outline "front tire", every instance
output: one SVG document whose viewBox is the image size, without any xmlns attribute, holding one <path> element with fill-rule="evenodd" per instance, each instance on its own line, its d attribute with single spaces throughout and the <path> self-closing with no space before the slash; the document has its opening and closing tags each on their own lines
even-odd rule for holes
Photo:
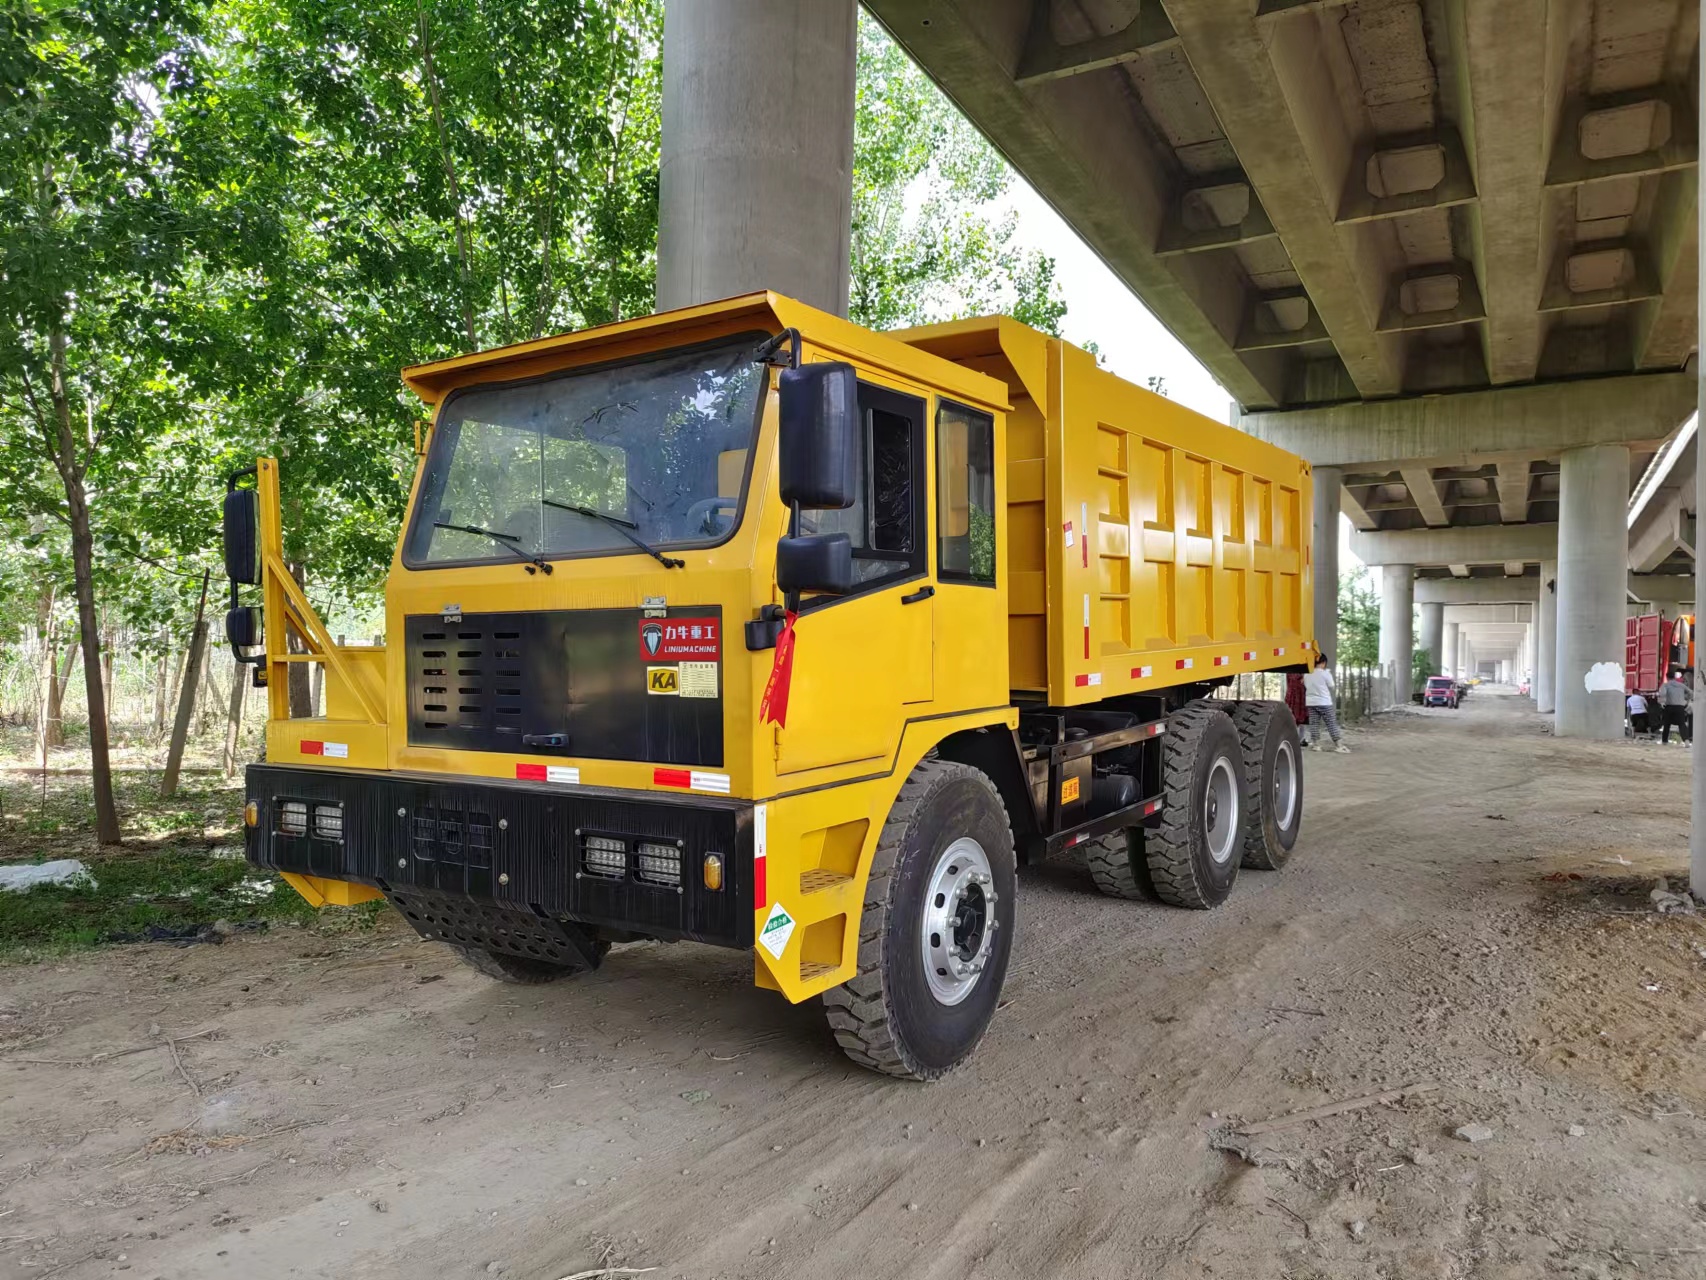
<svg viewBox="0 0 1706 1280">
<path fill-rule="evenodd" d="M 1164 805 L 1158 824 L 1145 835 L 1145 854 L 1158 898 L 1175 906 L 1209 910 L 1226 900 L 1236 879 L 1242 854 L 1243 816 L 1249 803 L 1239 736 L 1229 716 L 1212 702 L 1198 701 L 1184 707 L 1169 717 L 1163 760 Z"/>
<path fill-rule="evenodd" d="M 866 885 L 856 977 L 823 995 L 828 1020 L 842 1049 L 859 1065 L 899 1078 L 933 1081 L 965 1060 L 983 1037 L 999 1000 L 1012 947 L 1017 862 L 1005 807 L 989 777 L 968 765 L 934 760 L 921 763 L 902 787 L 885 824 Z"/>
<path fill-rule="evenodd" d="M 1237 704 L 1233 717 L 1241 745 L 1247 794 L 1251 801 L 1244 828 L 1242 863 L 1243 867 L 1278 871 L 1289 859 L 1300 829 L 1303 805 L 1304 783 L 1299 736 L 1294 716 L 1285 704 L 1267 701 L 1251 701 Z"/>
<path fill-rule="evenodd" d="M 461 961 L 490 978 L 506 983 L 520 985 L 540 985 L 585 972 L 585 968 L 470 946 L 453 945 L 452 949 Z M 595 945 L 600 960 L 608 952 L 610 944 L 599 940 Z"/>
</svg>

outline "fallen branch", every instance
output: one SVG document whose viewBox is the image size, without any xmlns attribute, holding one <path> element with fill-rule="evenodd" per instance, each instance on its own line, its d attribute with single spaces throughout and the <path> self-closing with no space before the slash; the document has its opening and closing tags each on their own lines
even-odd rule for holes
<svg viewBox="0 0 1706 1280">
<path fill-rule="evenodd" d="M 177 1040 L 168 1038 L 164 1043 L 170 1054 L 173 1063 L 178 1073 L 196 1096 L 200 1097 L 202 1093 L 201 1087 L 190 1075 L 185 1067 L 177 1048 Z"/>
<path fill-rule="evenodd" d="M 1293 1219 L 1301 1226 L 1306 1239 L 1311 1238 L 1310 1226 L 1306 1219 L 1281 1201 L 1273 1197 L 1268 1197 L 1266 1203 L 1279 1209 Z"/>
<path fill-rule="evenodd" d="M 607 1277 L 631 1276 L 645 1274 L 657 1270 L 657 1267 L 639 1268 L 617 1268 L 604 1267 L 596 1269 L 578 1272 L 561 1278 L 561 1280 L 603 1280 Z"/>
<path fill-rule="evenodd" d="M 1267 1011 L 1279 1013 L 1292 1013 L 1316 1017 L 1327 1017 L 1326 1011 L 1282 1006 L 1266 1006 Z"/>
<path fill-rule="evenodd" d="M 87 1059 L 67 1059 L 24 1057 L 0 1058 L 0 1064 L 18 1063 L 78 1067 L 101 1065 L 127 1056 L 159 1049 L 165 1046 L 167 1042 L 163 1040 L 99 1053 Z M 200 1031 L 170 1038 L 172 1042 L 180 1042 L 207 1037 L 218 1033 L 219 1028 L 211 1027 Z"/>
<path fill-rule="evenodd" d="M 1437 1082 L 1420 1082 L 1400 1088 L 1363 1096 L 1325 1105 L 1250 1125 L 1239 1126 L 1234 1131 L 1246 1137 L 1287 1128 L 1359 1109 L 1402 1101 L 1412 1096 L 1438 1089 Z"/>
</svg>

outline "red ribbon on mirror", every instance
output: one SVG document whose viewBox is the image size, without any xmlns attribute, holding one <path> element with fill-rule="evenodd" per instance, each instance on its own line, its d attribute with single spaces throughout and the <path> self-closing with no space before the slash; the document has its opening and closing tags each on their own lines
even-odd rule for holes
<svg viewBox="0 0 1706 1280">
<path fill-rule="evenodd" d="M 785 613 L 784 624 L 777 638 L 772 669 L 762 696 L 759 712 L 761 724 L 772 722 L 785 729 L 788 708 L 795 644 L 795 628 L 796 614 L 790 611 Z"/>
</svg>

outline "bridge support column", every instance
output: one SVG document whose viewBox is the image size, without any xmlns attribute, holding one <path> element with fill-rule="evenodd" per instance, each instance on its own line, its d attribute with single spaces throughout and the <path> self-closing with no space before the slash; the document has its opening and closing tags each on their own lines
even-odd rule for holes
<svg viewBox="0 0 1706 1280">
<path fill-rule="evenodd" d="M 1441 673 L 1444 668 L 1444 603 L 1423 603 L 1420 607 L 1420 646 L 1429 654 L 1429 675 Z"/>
<path fill-rule="evenodd" d="M 840 316 L 848 312 L 856 39 L 856 0 L 668 0 L 665 7 L 657 297 L 659 311 L 769 288 Z"/>
<path fill-rule="evenodd" d="M 1410 701 L 1412 661 L 1414 642 L 1414 567 L 1407 564 L 1389 564 L 1382 567 L 1382 598 L 1380 618 L 1379 655 L 1381 664 L 1391 679 L 1391 698 L 1395 705 L 1406 705 Z"/>
<path fill-rule="evenodd" d="M 1603 445 L 1565 451 L 1562 455 L 1557 578 L 1557 614 L 1556 735 L 1617 740 L 1623 736 L 1623 693 L 1628 543 L 1626 518 L 1629 482 L 1629 451 L 1624 445 Z"/>
<path fill-rule="evenodd" d="M 1312 538 L 1314 573 L 1314 630 L 1318 650 L 1327 656 L 1330 664 L 1336 663 L 1337 649 L 1339 563 L 1342 470 L 1330 467 L 1318 467 L 1313 470 L 1313 521 Z"/>
<path fill-rule="evenodd" d="M 1543 561 L 1540 566 L 1540 584 L 1536 612 L 1536 667 L 1534 684 L 1537 709 L 1540 713 L 1551 714 L 1555 712 L 1556 639 L 1557 633 L 1556 589 L 1557 561 Z"/>
<path fill-rule="evenodd" d="M 1459 671 L 1460 645 L 1460 624 L 1456 622 L 1446 621 L 1443 628 L 1440 674 L 1456 677 Z"/>
</svg>

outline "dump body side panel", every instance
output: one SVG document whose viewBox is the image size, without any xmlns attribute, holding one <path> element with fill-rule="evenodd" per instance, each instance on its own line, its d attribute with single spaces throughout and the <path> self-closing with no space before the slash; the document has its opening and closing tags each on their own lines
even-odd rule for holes
<svg viewBox="0 0 1706 1280">
<path fill-rule="evenodd" d="M 990 318 L 923 327 L 893 336 L 1007 382 L 1012 402 L 1007 432 L 1009 635 L 1012 688 L 1059 706 L 1083 705 L 1113 696 L 1309 662 L 1312 650 L 1313 586 L 1308 524 L 1312 484 L 1308 465 L 1297 457 L 1101 370 L 1091 354 L 1006 318 Z"/>
</svg>

